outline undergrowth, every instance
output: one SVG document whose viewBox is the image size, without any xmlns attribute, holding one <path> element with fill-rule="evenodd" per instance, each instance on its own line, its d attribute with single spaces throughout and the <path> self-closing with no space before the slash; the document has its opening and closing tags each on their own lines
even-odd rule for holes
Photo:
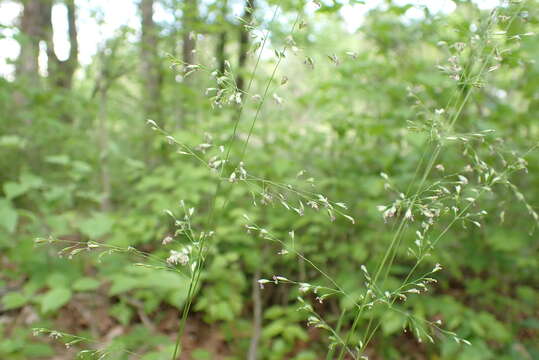
<svg viewBox="0 0 539 360">
<path fill-rule="evenodd" d="M 450 230 L 457 226 L 481 228 L 486 217 L 490 216 L 481 204 L 493 192 L 508 189 L 525 208 L 534 222 L 538 222 L 538 215 L 512 181 L 512 176 L 527 170 L 526 156 L 506 147 L 493 129 L 461 132 L 465 127 L 459 125 L 463 112 L 474 100 L 474 92 L 487 86 L 491 72 L 503 71 L 502 62 L 505 54 L 527 34 L 508 36 L 508 29 L 522 18 L 525 1 L 503 3 L 482 20 L 467 42 L 439 43 L 448 57 L 434 71 L 440 71 L 453 81 L 453 95 L 436 103 L 423 101 L 420 83 L 410 87 L 408 95 L 415 115 L 408 123 L 409 134 L 419 133 L 423 143 L 417 147 L 421 153 L 412 178 L 405 187 L 393 180 L 393 174 L 382 172 L 380 176 L 387 194 L 387 203 L 379 205 L 381 231 L 392 233 L 390 242 L 374 264 L 357 264 L 356 282 L 352 288 L 333 277 L 331 269 L 325 269 L 302 251 L 295 229 L 287 229 L 285 239 L 272 231 L 272 218 L 264 218 L 262 224 L 255 221 L 247 208 L 243 213 L 244 229 L 258 241 L 267 242 L 279 257 L 296 259 L 298 266 L 307 266 L 319 274 L 322 281 L 311 282 L 307 279 L 294 279 L 286 274 L 266 274 L 256 281 L 261 291 L 269 286 L 285 286 L 298 288 L 297 306 L 309 326 L 324 330 L 327 335 L 327 359 L 368 359 L 369 348 L 387 313 L 394 313 L 403 319 L 399 326 L 420 341 L 434 342 L 446 336 L 465 347 L 470 341 L 445 328 L 442 321 L 418 316 L 407 310 L 406 303 L 412 297 L 425 296 L 436 287 L 436 275 L 445 266 L 429 260 L 441 241 L 452 242 Z M 274 64 L 259 94 L 253 91 L 257 73 L 270 47 L 272 33 L 268 30 L 283 10 L 277 5 L 268 24 L 245 23 L 255 42 L 253 53 L 254 62 L 246 89 L 238 89 L 236 82 L 237 75 L 228 61 L 222 75 L 209 64 L 186 64 L 171 57 L 172 67 L 183 76 L 208 76 L 216 85 L 204 90 L 216 112 L 229 106 L 237 109 L 229 132 L 221 143 L 209 136 L 199 145 L 185 144 L 153 120 L 147 120 L 147 125 L 161 136 L 179 156 L 192 159 L 212 176 L 215 186 L 209 204 L 187 204 L 181 200 L 178 209 L 166 209 L 165 213 L 174 225 L 174 231 L 159 241 L 168 252 L 166 259 L 130 246 L 125 248 L 95 241 L 83 242 L 61 240 L 53 237 L 37 239 L 37 243 L 64 244 L 60 255 L 70 257 L 90 251 L 100 252 L 99 258 L 115 253 L 124 253 L 134 259 L 136 266 L 176 272 L 189 280 L 189 288 L 178 321 L 178 330 L 170 360 L 182 358 L 182 337 L 198 291 L 203 291 L 203 272 L 210 256 L 220 256 L 212 251 L 223 213 L 231 213 L 231 187 L 245 187 L 255 210 L 265 207 L 278 208 L 301 218 L 307 211 L 327 214 L 327 226 L 331 227 L 336 219 L 342 218 L 351 226 L 355 226 L 357 214 L 349 213 L 347 204 L 318 192 L 311 179 L 305 177 L 301 167 L 292 184 L 251 172 L 245 160 L 256 124 L 262 120 L 262 107 L 276 106 L 284 100 L 276 94 L 276 88 L 295 79 L 279 75 L 284 59 L 292 58 L 308 67 L 318 66 L 311 56 L 304 56 L 294 38 L 303 28 L 304 20 L 297 14 L 282 48 L 274 48 Z M 37 333 L 60 339 L 70 346 L 90 341 L 85 338 L 45 329 L 35 329 Z M 410 264 L 398 283 L 388 280 L 395 263 L 402 259 L 402 248 L 406 249 L 405 263 Z M 340 317 L 327 319 L 319 309 L 329 299 L 338 299 Z M 79 352 L 80 358 L 105 358 L 115 352 L 96 345 L 96 349 Z M 444 153 L 458 153 L 467 164 L 464 168 L 456 168 L 450 163 L 444 163 Z M 333 54 L 327 57 L 336 66 L 355 59 L 355 53 L 351 51 L 341 57 Z M 239 134 L 242 121 L 247 123 L 247 134 Z M 482 158 L 485 148 L 492 156 Z M 350 241 L 362 242 L 361 237 Z"/>
</svg>

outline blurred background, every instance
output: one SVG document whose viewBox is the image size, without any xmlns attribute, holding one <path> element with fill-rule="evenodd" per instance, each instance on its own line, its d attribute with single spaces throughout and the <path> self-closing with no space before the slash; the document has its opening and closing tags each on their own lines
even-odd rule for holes
<svg viewBox="0 0 539 360">
<path fill-rule="evenodd" d="M 413 178 L 426 135 L 411 132 L 410 122 L 422 117 L 417 98 L 429 109 L 444 109 L 456 85 L 439 67 L 447 65 L 453 44 L 469 43 L 498 2 L 485 0 L 393 1 L 322 0 L 318 2 L 291 0 L 0 0 L 0 359 L 73 359 L 82 344 L 69 348 L 49 337 L 32 336 L 32 328 L 42 327 L 78 335 L 139 354 L 115 353 L 114 359 L 169 359 L 189 283 L 177 273 L 131 266 L 136 260 L 128 253 L 84 253 L 70 258 L 58 256 L 61 245 L 34 246 L 36 236 L 80 242 L 95 241 L 122 248 L 132 247 L 165 259 L 169 251 L 161 241 L 174 232 L 174 225 L 163 210 L 178 211 L 180 200 L 195 208 L 193 227 L 215 233 L 182 341 L 185 359 L 244 359 L 254 345 L 259 359 L 323 359 L 328 347 L 327 333 L 306 325 L 306 315 L 298 311 L 296 286 L 258 286 L 257 279 L 278 276 L 324 285 L 324 277 L 292 254 L 278 254 L 280 247 L 245 231 L 243 213 L 282 239 L 292 231 L 303 254 L 357 296 L 363 283 L 360 266 L 375 267 L 395 232 L 393 222 L 386 223 L 377 208 L 396 199 L 379 173 L 388 173 L 393 187 L 405 189 Z M 463 347 L 450 337 L 438 336 L 435 344 L 421 342 L 402 330 L 404 320 L 393 312 L 373 313 L 382 323 L 367 349 L 370 359 L 539 359 L 539 246 L 533 213 L 539 203 L 539 154 L 534 150 L 526 155 L 527 169 L 510 178 L 515 191 L 502 187 L 485 197 L 475 210 L 488 212 L 478 227 L 457 223 L 423 266 L 427 269 L 440 262 L 445 270 L 437 274 L 438 283 L 424 296 L 411 297 L 401 308 L 420 317 L 443 321 L 444 327 L 473 343 Z M 477 145 L 478 156 L 497 162 L 493 147 L 509 156 L 525 153 L 539 141 L 539 80 L 538 1 L 528 0 L 507 32 L 516 41 L 508 42 L 500 64 L 473 93 L 456 126 L 461 133 L 495 129 L 495 139 Z M 225 181 L 216 202 L 224 205 L 211 229 L 204 229 L 214 193 L 216 177 L 195 160 L 180 153 L 145 123 L 149 119 L 201 154 L 239 139 L 231 149 L 232 159 L 242 160 L 249 172 L 281 184 L 292 184 L 346 203 L 355 224 L 340 215 L 331 223 L 327 215 L 307 208 L 301 216 L 276 203 L 264 206 L 258 190 Z M 438 171 L 455 172 L 469 165 L 469 157 L 456 145 L 441 152 Z M 315 307 L 332 324 L 353 305 L 344 298 L 330 297 Z M 216 97 L 219 76 L 228 76 L 244 94 L 241 116 L 233 93 Z M 401 245 L 388 281 L 401 279 L 413 263 Z M 182 64 L 202 64 L 189 75 Z M 268 91 L 255 123 L 259 97 Z M 344 316 L 345 327 L 353 322 L 352 314 Z M 242 157 L 242 141 L 250 139 Z M 287 46 L 286 56 L 277 53 Z"/>
</svg>

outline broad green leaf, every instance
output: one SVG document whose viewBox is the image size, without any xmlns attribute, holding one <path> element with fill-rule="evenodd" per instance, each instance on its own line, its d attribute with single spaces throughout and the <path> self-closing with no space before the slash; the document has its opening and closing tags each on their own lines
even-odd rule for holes
<svg viewBox="0 0 539 360">
<path fill-rule="evenodd" d="M 67 288 L 69 283 L 69 280 L 66 274 L 58 272 L 54 272 L 47 276 L 46 283 L 48 287 L 53 288 Z"/>
<path fill-rule="evenodd" d="M 299 340 L 305 341 L 309 338 L 306 332 L 303 328 L 298 325 L 293 325 L 291 324 L 287 326 L 283 332 L 283 337 L 289 341 L 292 342 Z"/>
<path fill-rule="evenodd" d="M 18 215 L 16 209 L 14 209 L 10 201 L 6 199 L 0 199 L 0 225 L 10 233 L 14 233 L 17 225 Z"/>
<path fill-rule="evenodd" d="M 105 214 L 97 213 L 92 217 L 82 222 L 79 226 L 80 231 L 87 236 L 92 239 L 96 239 L 101 237 L 110 232 L 114 223 L 110 217 Z"/>
<path fill-rule="evenodd" d="M 406 319 L 405 317 L 399 314 L 394 311 L 387 311 L 382 318 L 382 330 L 385 335 L 390 335 L 402 330 L 405 323 Z"/>
<path fill-rule="evenodd" d="M 207 350 L 203 349 L 195 349 L 191 354 L 192 358 L 195 360 L 209 360 L 213 359 L 213 357 L 211 353 Z"/>
<path fill-rule="evenodd" d="M 70 161 L 70 160 L 69 156 L 65 155 L 52 155 L 45 158 L 46 161 L 52 164 L 61 165 L 67 165 Z"/>
<path fill-rule="evenodd" d="M 72 191 L 74 187 L 69 185 L 67 186 L 62 186 L 54 185 L 49 187 L 48 187 L 46 191 L 44 193 L 44 197 L 48 202 L 52 202 L 60 200 L 70 199 L 72 195 Z"/>
<path fill-rule="evenodd" d="M 10 292 L 2 297 L 2 302 L 4 309 L 5 310 L 9 310 L 18 308 L 26 304 L 28 300 L 26 296 L 19 292 Z"/>
<path fill-rule="evenodd" d="M 121 274 L 116 274 L 112 279 L 112 285 L 109 290 L 109 295 L 113 296 L 137 288 L 142 288 L 144 283 L 143 280 Z"/>
<path fill-rule="evenodd" d="M 28 188 L 26 185 L 18 183 L 12 182 L 8 182 L 3 185 L 3 189 L 7 199 L 13 199 L 27 192 Z"/>
<path fill-rule="evenodd" d="M 80 173 L 84 174 L 88 173 L 92 171 L 92 167 L 88 164 L 86 162 L 80 161 L 76 160 L 78 161 L 74 161 L 72 165 L 74 170 Z"/>
<path fill-rule="evenodd" d="M 74 290 L 79 291 L 88 291 L 97 289 L 100 285 L 100 281 L 97 280 L 89 277 L 83 277 L 74 282 L 73 287 Z"/>
<path fill-rule="evenodd" d="M 16 135 L 6 135 L 0 137 L 0 147 L 10 147 L 22 149 L 25 145 L 25 140 L 22 138 Z"/>
<path fill-rule="evenodd" d="M 63 306 L 68 303 L 71 298 L 72 294 L 70 290 L 66 288 L 61 287 L 50 290 L 42 297 L 40 301 L 41 305 L 41 309 L 43 313 L 47 313 L 52 312 L 57 310 Z"/>
<path fill-rule="evenodd" d="M 44 183 L 44 180 L 40 177 L 28 172 L 24 172 L 20 177 L 20 183 L 30 189 L 31 188 L 37 188 L 41 187 Z"/>
<path fill-rule="evenodd" d="M 48 344 L 44 343 L 26 343 L 22 351 L 26 358 L 53 358 L 55 352 L 52 346 Z"/>
<path fill-rule="evenodd" d="M 121 301 L 120 303 L 114 305 L 110 308 L 109 313 L 114 317 L 123 325 L 128 325 L 133 315 L 133 309 Z"/>
</svg>

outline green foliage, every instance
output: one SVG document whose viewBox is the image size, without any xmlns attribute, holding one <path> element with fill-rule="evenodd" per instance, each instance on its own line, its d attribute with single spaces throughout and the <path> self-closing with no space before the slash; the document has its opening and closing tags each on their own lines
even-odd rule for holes
<svg viewBox="0 0 539 360">
<path fill-rule="evenodd" d="M 58 287 L 50 290 L 41 297 L 40 301 L 41 307 L 41 311 L 44 313 L 48 313 L 57 310 L 67 303 L 71 300 L 72 293 L 69 289 L 62 287 Z"/>
<path fill-rule="evenodd" d="M 83 302 L 89 297 L 108 315 L 109 329 L 68 328 L 59 330 L 76 333 L 80 360 L 102 356 L 81 338 L 110 339 L 106 331 L 122 328 L 111 344 L 112 359 L 130 358 L 123 350 L 141 353 L 146 360 L 169 359 L 174 347 L 171 339 L 182 311 L 193 301 L 186 329 L 202 339 L 188 346 L 192 359 L 213 359 L 220 350 L 231 359 L 245 358 L 253 333 L 254 291 L 258 278 L 269 279 L 259 293 L 262 306 L 259 359 L 321 359 L 331 343 L 339 343 L 309 311 L 315 312 L 342 335 L 353 326 L 356 308 L 368 286 L 361 265 L 372 271 L 378 266 L 399 224 L 391 215 L 384 219 L 377 207 L 401 204 L 394 218 L 404 217 L 406 196 L 419 189 L 415 168 L 438 140 L 444 147 L 425 183 L 433 186 L 448 180 L 452 192 L 461 180 L 450 174 L 465 174 L 471 186 L 482 173 L 464 170 L 469 166 L 480 168 L 481 160 L 504 175 L 510 164 L 518 163 L 504 179 L 512 184 L 493 183 L 492 190 L 470 206 L 471 213 L 487 212 L 479 218 L 457 220 L 414 274 L 428 273 L 438 262 L 444 266 L 427 292 L 391 304 L 391 309 L 376 308 L 358 322 L 358 333 L 350 336 L 349 344 L 358 345 L 371 321 L 380 325 L 366 349 L 381 358 L 524 359 L 539 357 L 539 261 L 534 216 L 539 198 L 539 154 L 532 150 L 538 143 L 539 46 L 535 36 L 521 35 L 538 31 L 538 2 L 526 1 L 525 12 L 496 40 L 503 52 L 498 65 L 473 84 L 453 80 L 447 70 L 456 55 L 464 63 L 482 56 L 476 46 L 488 54 L 493 43 L 479 31 L 490 15 L 470 2 L 458 2 L 455 12 L 410 19 L 410 6 L 388 5 L 371 11 L 356 34 L 344 31 L 338 12 L 347 8 L 339 1 L 327 2 L 288 38 L 299 5 L 291 1 L 281 4 L 283 13 L 274 23 L 265 18 L 255 25 L 272 30 L 271 46 L 280 56 L 263 55 L 249 94 L 242 94 L 242 116 L 235 135 L 233 129 L 239 113 L 234 84 L 238 63 L 231 60 L 227 97 L 205 96 L 204 89 L 222 87 L 211 73 L 215 67 L 213 51 L 220 26 L 213 20 L 219 4 L 209 4 L 207 18 L 198 19 L 201 33 L 197 51 L 201 67 L 187 77 L 165 66 L 169 60 L 163 56 L 161 119 L 158 125 L 171 139 L 147 128 L 138 54 L 138 44 L 127 40 L 129 28 L 103 45 L 105 57 L 82 69 L 69 93 L 48 85 L 28 87 L 21 81 L 0 80 L 0 181 L 0 215 L 1 309 L 15 325 L 0 321 L 0 359 L 50 358 L 55 351 L 48 342 L 30 335 L 31 326 L 63 327 L 73 308 L 96 311 Z M 406 227 L 380 292 L 397 290 L 416 261 L 407 249 L 414 246 L 417 221 Z M 171 252 L 201 246 L 194 234 L 216 232 L 207 241 L 198 283 L 189 290 L 200 257 L 191 249 L 184 264 L 166 262 Z M 438 122 L 455 93 L 466 94 L 471 86 L 472 92 L 451 134 Z M 320 194 L 348 208 L 332 215 L 310 207 L 300 193 L 313 200 Z M 161 52 L 175 54 L 177 24 L 161 24 Z M 418 343 L 413 334 L 417 319 L 427 319 L 436 344 Z M 104 68 L 119 74 L 109 85 L 105 105 L 94 93 Z M 214 171 L 200 162 L 224 158 L 230 148 L 230 159 Z M 333 286 L 329 277 L 348 294 L 339 297 L 322 288 Z M 225 18 L 227 32 L 236 37 L 236 19 Z M 299 312 L 298 295 L 314 308 Z M 195 212 L 187 222 L 180 200 Z M 249 174 L 258 178 L 241 179 L 240 160 Z M 263 46 L 260 33 L 252 38 L 254 48 Z M 470 347 L 456 341 L 450 332 L 470 341 Z M 251 96 L 262 95 L 270 84 L 264 104 Z M 273 275 L 295 280 L 274 284 Z M 109 143 L 104 150 L 100 138 L 105 130 Z M 40 237 L 46 246 L 34 247 L 34 237 Z M 27 326 L 14 320 L 19 316 L 30 319 Z M 458 197 L 454 205 L 462 209 L 467 203 Z M 98 119 L 105 106 L 105 129 Z M 442 331 L 431 327 L 437 319 L 442 322 Z M 16 102 L 13 93 L 23 96 L 25 105 Z M 452 222 L 446 217 L 439 224 L 443 229 Z M 460 54 L 457 43 L 471 46 Z M 110 178 L 110 194 L 104 183 L 105 174 Z M 455 134 L 466 141 L 447 139 Z M 263 14 L 269 2 L 256 11 Z M 305 282 L 313 286 L 303 293 Z M 169 235 L 174 242 L 162 244 Z M 63 334 L 59 340 L 74 341 Z"/>
<path fill-rule="evenodd" d="M 1 224 L 5 230 L 12 234 L 15 231 L 18 219 L 18 215 L 17 211 L 13 207 L 11 203 L 8 199 L 0 199 L 0 212 Z"/>
</svg>

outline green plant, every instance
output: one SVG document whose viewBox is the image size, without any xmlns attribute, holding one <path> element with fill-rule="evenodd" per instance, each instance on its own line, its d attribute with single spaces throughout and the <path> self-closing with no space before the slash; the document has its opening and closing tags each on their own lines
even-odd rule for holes
<svg viewBox="0 0 539 360">
<path fill-rule="evenodd" d="M 334 12 L 340 5 L 322 6 L 315 18 L 280 3 L 260 25 L 254 16 L 242 26 L 253 34 L 254 68 L 244 89 L 238 88 L 238 77 L 247 72 L 233 61 L 225 62 L 221 71 L 211 58 L 201 55 L 200 65 L 170 58 L 181 82 L 166 83 L 161 112 L 175 115 L 175 98 L 188 99 L 181 112 L 189 120 L 176 127 L 171 117 L 146 123 L 164 137 L 147 136 L 140 121 L 133 124 L 140 106 L 132 104 L 134 79 L 126 77 L 113 82 L 107 94 L 108 118 L 109 150 L 97 153 L 92 135 L 73 141 L 71 135 L 95 131 L 88 115 L 76 126 L 38 120 L 26 128 L 6 122 L 1 124 L 11 135 L 1 137 L 0 147 L 14 149 L 1 163 L 7 170 L 19 155 L 28 159 L 11 173 L 3 172 L 0 226 L 7 231 L 0 239 L 9 261 L 1 280 L 10 286 L 1 303 L 10 316 L 35 310 L 40 319 L 34 327 L 69 329 L 61 323 L 67 309 L 90 291 L 107 300 L 101 306 L 114 324 L 127 332 L 117 337 L 110 352 L 103 345 L 104 332 L 73 327 L 74 338 L 95 339 L 81 356 L 130 357 L 122 348 L 151 359 L 211 356 L 211 350 L 183 344 L 189 325 L 210 323 L 226 345 L 227 356 L 273 358 L 359 358 L 363 356 L 394 358 L 408 357 L 411 345 L 420 354 L 445 358 L 477 358 L 533 356 L 537 297 L 533 238 L 521 231 L 536 218 L 536 152 L 536 126 L 531 119 L 537 103 L 533 84 L 538 74 L 531 60 L 538 51 L 528 30 L 536 28 L 532 1 L 504 5 L 488 15 L 471 3 L 460 3 L 451 15 L 426 14 L 422 20 L 412 21 L 404 16 L 411 7 L 392 4 L 369 13 L 360 36 L 351 35 L 338 28 Z M 30 357 L 24 345 L 31 343 L 19 326 L 4 330 L 12 340 L 0 342 L 0 355 Z M 56 104 L 37 89 L 29 114 L 44 114 Z M 111 59 L 120 67 L 123 58 L 135 59 L 131 45 L 119 41 Z M 26 239 L 35 233 L 52 234 L 36 241 L 48 245 L 37 252 Z M 160 331 L 176 334 L 176 342 L 157 336 L 147 348 L 138 345 Z M 28 138 L 55 123 L 55 136 Z M 110 177 L 109 190 L 100 183 L 105 166 Z M 162 319 L 173 317 L 180 310 L 177 329 Z M 57 332 L 64 341 L 72 338 L 67 333 Z M 36 147 L 47 154 L 36 159 Z M 208 88 L 207 99 L 196 93 Z M 51 140 L 61 148 L 47 147 Z M 202 43 L 200 53 L 211 45 Z"/>
</svg>

